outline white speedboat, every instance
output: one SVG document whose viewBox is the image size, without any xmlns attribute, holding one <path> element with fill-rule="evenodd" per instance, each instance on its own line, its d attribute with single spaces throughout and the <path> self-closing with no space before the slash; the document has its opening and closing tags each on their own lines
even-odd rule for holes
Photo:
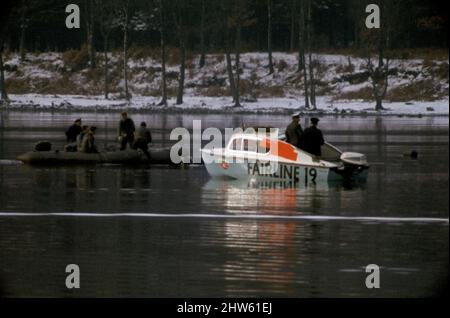
<svg viewBox="0 0 450 318">
<path fill-rule="evenodd" d="M 369 167 L 365 155 L 352 152 L 344 152 L 326 142 L 322 147 L 322 157 L 317 157 L 298 148 L 278 138 L 274 139 L 265 134 L 239 133 L 233 135 L 225 148 L 202 149 L 202 158 L 208 172 L 213 177 L 223 177 L 241 180 L 250 179 L 261 181 L 267 180 L 309 184 L 308 183 L 355 179 L 366 179 Z"/>
</svg>

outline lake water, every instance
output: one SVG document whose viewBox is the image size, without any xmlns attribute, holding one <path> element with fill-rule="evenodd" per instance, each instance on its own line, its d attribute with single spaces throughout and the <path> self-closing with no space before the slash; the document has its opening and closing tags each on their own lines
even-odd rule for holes
<svg viewBox="0 0 450 318">
<path fill-rule="evenodd" d="M 320 124 L 327 140 L 342 149 L 366 154 L 371 165 L 368 180 L 363 185 L 321 184 L 292 188 L 269 184 L 255 185 L 239 182 L 212 180 L 201 165 L 180 169 L 164 167 L 129 167 L 112 165 L 82 166 L 28 166 L 12 161 L 17 155 L 30 150 L 38 140 L 49 140 L 59 149 L 64 143 L 64 131 L 76 117 L 82 117 L 87 124 L 98 126 L 97 142 L 100 147 L 114 145 L 119 117 L 115 114 L 93 113 L 78 114 L 62 113 L 2 112 L 0 116 L 0 293 L 5 296 L 84 297 L 238 297 L 266 296 L 283 297 L 413 297 L 438 295 L 448 288 L 449 214 L 449 117 L 404 118 L 396 117 L 322 117 Z M 202 127 L 238 127 L 242 125 L 286 127 L 289 117 L 269 115 L 193 115 L 137 114 L 132 116 L 136 123 L 145 120 L 152 129 L 155 146 L 168 146 L 170 131 L 176 127 L 192 128 L 193 119 L 202 119 Z M 81 289 L 70 290 L 65 287 L 66 264 L 78 264 L 81 272 Z M 365 284 L 367 264 L 380 265 L 380 289 L 368 289 Z M 402 154 L 417 150 L 420 158 L 413 160 Z"/>
</svg>

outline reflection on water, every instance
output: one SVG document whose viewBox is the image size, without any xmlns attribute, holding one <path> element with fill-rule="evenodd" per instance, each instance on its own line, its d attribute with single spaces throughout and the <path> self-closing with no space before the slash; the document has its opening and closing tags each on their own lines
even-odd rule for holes
<svg viewBox="0 0 450 318">
<path fill-rule="evenodd" d="M 434 295 L 445 287 L 448 276 L 448 222 L 426 222 L 430 218 L 448 219 L 448 118 L 324 118 L 321 123 L 328 140 L 343 149 L 367 154 L 371 167 L 367 184 L 320 183 L 306 186 L 267 182 L 259 183 L 210 179 L 203 167 L 195 166 L 185 169 L 128 167 L 110 165 L 60 167 L 22 165 L 12 160 L 17 154 L 27 151 L 43 134 L 58 146 L 62 143 L 60 133 L 72 119 L 71 115 L 56 113 L 33 114 L 39 127 L 33 127 L 28 113 L 1 113 L 0 140 L 0 279 L 2 292 L 9 296 L 50 296 L 85 297 L 132 296 L 142 297 L 274 296 L 308 297 L 353 296 L 381 297 Z M 155 131 L 157 143 L 163 143 L 173 126 L 182 125 L 190 129 L 195 116 L 139 115 L 134 120 L 146 120 Z M 113 143 L 117 118 L 113 115 L 84 114 L 86 121 L 104 123 L 105 133 L 98 135 L 102 142 Z M 70 263 L 79 264 L 82 274 L 81 290 L 66 290 L 64 267 Z M 365 289 L 365 266 L 373 262 L 382 267 L 381 290 Z M 203 128 L 213 126 L 224 128 L 243 121 L 239 116 L 204 115 Z M 280 116 L 243 116 L 246 123 L 283 127 L 285 118 Z M 4 213 L 63 213 L 73 212 L 72 216 L 34 216 Z M 419 160 L 404 158 L 403 153 L 412 149 L 419 151 Z M 101 217 L 91 212 L 107 215 L 135 213 L 135 216 Z M 402 218 L 417 218 L 407 222 Z"/>
<path fill-rule="evenodd" d="M 365 183 L 355 182 L 350 183 L 336 182 L 311 183 L 306 186 L 298 183 L 273 181 L 257 181 L 253 180 L 247 181 L 240 180 L 210 179 L 203 188 L 203 197 L 206 205 L 213 195 L 217 200 L 222 199 L 228 213 L 241 213 L 246 210 L 249 213 L 262 213 L 278 215 L 311 214 L 311 210 L 302 210 L 300 204 L 304 199 L 308 199 L 308 204 L 320 209 L 322 201 L 328 200 L 328 193 L 333 192 L 338 195 L 332 196 L 336 203 L 345 201 L 351 190 L 354 193 L 365 191 Z"/>
<path fill-rule="evenodd" d="M 250 283 L 267 284 L 274 294 L 291 290 L 296 284 L 295 268 L 298 264 L 293 257 L 296 246 L 296 239 L 297 223 L 291 222 L 263 221 L 265 222 L 252 221 L 244 222 L 231 220 L 224 222 L 225 234 L 225 245 L 231 249 L 242 249 L 246 251 L 244 256 L 228 260 L 224 265 L 226 280 L 225 289 L 229 295 L 237 292 L 240 283 L 243 279 Z M 291 184 L 279 183 L 252 183 L 237 181 L 210 180 L 205 188 L 220 189 L 225 198 L 226 212 L 231 213 L 240 212 L 242 208 L 249 205 L 256 210 L 246 212 L 248 213 L 278 215 L 287 216 L 295 214 L 299 189 Z M 302 241 L 308 240 L 308 233 L 302 232 Z M 248 288 L 247 292 L 252 293 L 252 289 Z M 243 269 L 242 264 L 247 264 Z"/>
</svg>

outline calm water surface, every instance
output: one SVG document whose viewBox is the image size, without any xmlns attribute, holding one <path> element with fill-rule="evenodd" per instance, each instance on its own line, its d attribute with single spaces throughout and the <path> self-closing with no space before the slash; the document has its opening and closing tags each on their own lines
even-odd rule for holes
<svg viewBox="0 0 450 318">
<path fill-rule="evenodd" d="M 323 117 L 320 124 L 327 140 L 344 150 L 365 153 L 371 165 L 367 183 L 348 186 L 340 184 L 321 184 L 291 188 L 273 184 L 256 185 L 231 181 L 211 180 L 202 166 L 192 166 L 188 169 L 129 167 L 110 165 L 59 167 L 21 165 L 12 160 L 18 155 L 29 150 L 38 140 L 49 140 L 59 149 L 64 143 L 64 131 L 75 117 L 82 117 L 87 124 L 95 124 L 98 128 L 97 140 L 100 148 L 115 144 L 118 114 L 88 113 L 84 114 L 9 112 L 0 114 L 0 293 L 7 296 L 122 297 L 205 297 L 218 296 L 363 297 L 431 296 L 443 292 L 448 282 L 449 228 L 448 224 L 449 158 L 449 117 L 423 118 L 376 117 L 358 118 Z M 152 128 L 155 146 L 168 146 L 171 128 L 182 126 L 191 129 L 193 119 L 202 119 L 202 127 L 237 127 L 244 123 L 248 125 L 268 125 L 285 129 L 288 118 L 282 116 L 248 115 L 155 115 L 132 115 L 136 123 L 145 120 Z M 74 291 L 65 288 L 65 266 L 72 263 L 79 264 L 81 272 L 81 289 Z M 365 287 L 365 266 L 373 263 L 381 266 L 381 289 L 371 291 Z M 413 150 L 419 151 L 419 160 L 413 160 L 402 155 Z"/>
</svg>

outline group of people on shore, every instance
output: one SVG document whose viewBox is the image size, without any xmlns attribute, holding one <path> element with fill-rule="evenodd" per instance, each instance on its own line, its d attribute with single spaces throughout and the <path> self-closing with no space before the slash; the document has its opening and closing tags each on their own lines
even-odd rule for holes
<svg viewBox="0 0 450 318">
<path fill-rule="evenodd" d="M 303 131 L 300 121 L 300 115 L 295 113 L 292 117 L 292 122 L 288 126 L 285 131 L 286 141 L 294 146 L 318 157 L 322 156 L 321 155 L 321 148 L 324 144 L 324 140 L 323 135 L 321 131 L 318 127 L 319 119 L 317 118 L 310 118 L 311 125 Z"/>
<path fill-rule="evenodd" d="M 137 130 L 135 127 L 134 121 L 129 117 L 127 112 L 122 112 L 119 127 L 118 137 L 120 144 L 120 150 L 125 150 L 128 144 L 130 149 L 141 149 L 148 159 L 150 159 L 150 154 L 148 150 L 148 144 L 152 142 L 152 138 L 151 133 L 145 122 L 142 122 Z M 82 125 L 82 119 L 78 118 L 66 131 L 67 143 L 64 150 L 71 152 L 94 153 L 99 153 L 95 142 L 95 138 L 96 126 L 90 126 Z"/>
</svg>

